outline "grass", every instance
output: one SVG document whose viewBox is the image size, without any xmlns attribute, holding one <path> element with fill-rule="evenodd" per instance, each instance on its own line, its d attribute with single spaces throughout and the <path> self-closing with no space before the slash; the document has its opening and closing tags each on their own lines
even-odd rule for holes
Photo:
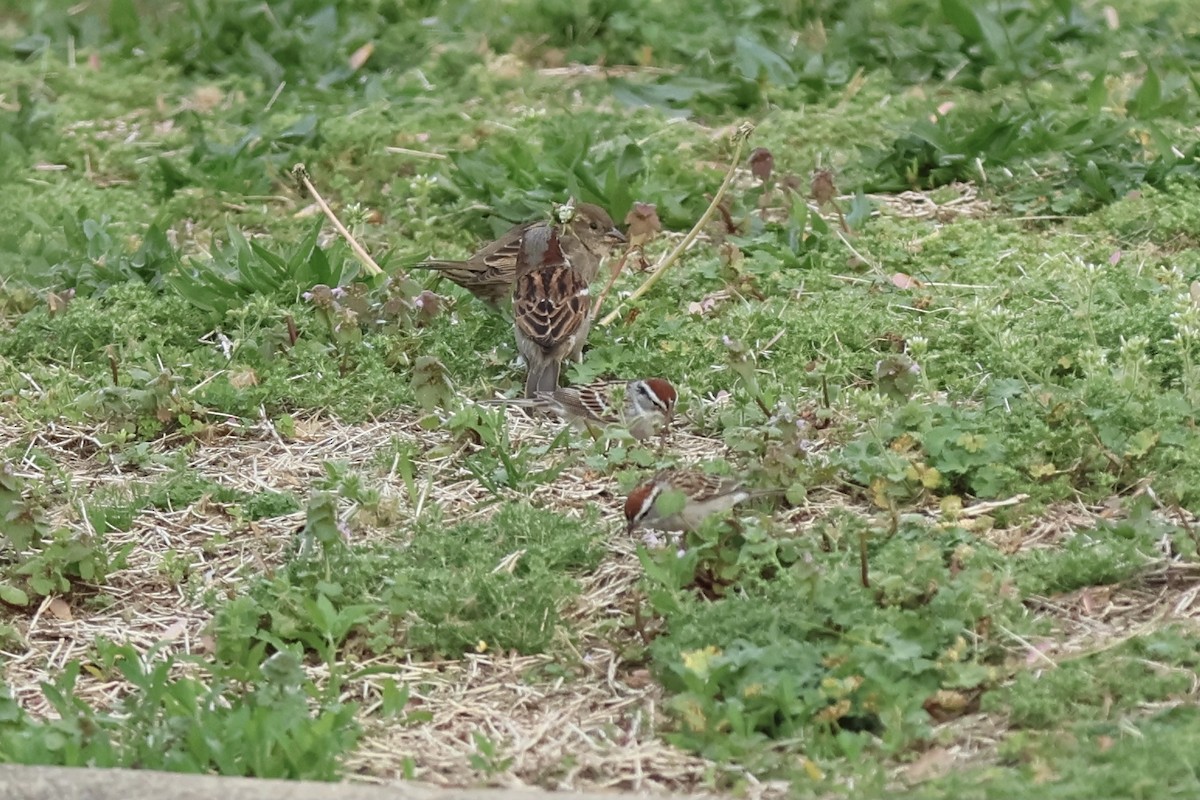
<svg viewBox="0 0 1200 800">
<path fill-rule="evenodd" d="M 408 777 L 453 786 L 515 780 L 556 788 L 619 788 L 826 797 L 1194 796 L 1200 724 L 1195 709 L 1200 272 L 1194 3 L 856 2 L 754 6 L 683 2 L 489 3 L 174 2 L 0 3 L 0 215 L 13 222 L 0 231 L 0 646 L 7 661 L 0 717 L 0 760 L 328 779 Z M 744 164 L 700 242 L 635 305 L 627 300 L 644 276 L 627 269 L 604 310 L 620 309 L 568 378 L 666 376 L 681 389 L 678 423 L 665 448 L 589 438 L 470 402 L 522 385 L 508 323 L 458 288 L 405 266 L 430 254 L 453 257 L 572 194 L 623 217 L 638 202 L 654 203 L 665 231 L 646 248 L 651 263 L 699 220 L 728 165 L 731 132 L 750 119 L 770 174 Z M 623 494 L 657 466 L 698 463 L 786 493 L 677 540 L 625 537 L 617 520 Z M 370 278 L 288 174 L 298 162 L 387 275 Z"/>
</svg>

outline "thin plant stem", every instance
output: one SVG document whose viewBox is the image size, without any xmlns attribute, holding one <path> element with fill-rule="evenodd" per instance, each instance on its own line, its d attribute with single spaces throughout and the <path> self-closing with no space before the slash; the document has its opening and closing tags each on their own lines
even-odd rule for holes
<svg viewBox="0 0 1200 800">
<path fill-rule="evenodd" d="M 729 167 L 723 181 L 700 219 L 674 249 L 660 260 L 652 273 L 634 293 L 601 320 L 599 324 L 605 326 L 611 324 L 618 316 L 623 306 L 634 302 L 646 293 L 661 277 L 668 267 L 672 265 L 692 243 L 711 219 L 732 182 L 741 159 L 742 149 L 755 128 L 751 123 L 743 123 L 733 135 L 734 150 Z"/>
<path fill-rule="evenodd" d="M 369 274 L 376 275 L 384 272 L 341 222 L 314 186 L 304 164 L 298 163 L 292 169 L 291 174 L 307 193 L 313 197 L 323 212 L 353 251 Z"/>
</svg>

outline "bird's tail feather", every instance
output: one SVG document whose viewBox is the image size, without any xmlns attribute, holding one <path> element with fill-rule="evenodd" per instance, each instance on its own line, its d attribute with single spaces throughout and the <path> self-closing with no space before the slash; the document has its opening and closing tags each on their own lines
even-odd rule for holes
<svg viewBox="0 0 1200 800">
<path fill-rule="evenodd" d="M 553 392 L 558 388 L 560 365 L 553 361 L 540 365 L 530 364 L 525 387 L 525 398 L 533 398 L 540 392 Z"/>
<path fill-rule="evenodd" d="M 442 271 L 446 270 L 463 269 L 463 261 L 441 260 L 426 260 L 411 265 L 411 268 L 437 270 Z"/>
<path fill-rule="evenodd" d="M 476 401 L 479 405 L 498 406 L 510 406 L 524 408 L 532 408 L 538 406 L 539 400 L 523 397 L 517 398 L 513 398 L 489 398 Z"/>
</svg>

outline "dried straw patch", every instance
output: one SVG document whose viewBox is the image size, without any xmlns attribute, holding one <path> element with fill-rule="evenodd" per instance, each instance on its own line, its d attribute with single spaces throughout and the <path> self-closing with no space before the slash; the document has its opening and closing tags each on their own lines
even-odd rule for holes
<svg viewBox="0 0 1200 800">
<path fill-rule="evenodd" d="M 411 726 L 377 725 L 351 761 L 350 767 L 382 779 L 400 776 L 398 756 L 412 756 L 417 778 L 448 787 L 490 782 L 508 787 L 535 784 L 555 789 L 698 790 L 712 764 L 665 745 L 660 738 L 660 693 L 643 672 L 629 673 L 613 651 L 590 647 L 582 656 L 588 673 L 569 680 L 529 681 L 530 671 L 554 662 L 550 657 L 472 656 L 434 671 L 417 664 L 398 677 L 422 688 L 414 692 L 414 705 L 433 714 L 430 722 Z M 478 752 L 473 735 L 487 736 L 505 766 L 490 777 L 471 768 L 470 757 Z"/>
<path fill-rule="evenodd" d="M 985 199 L 979 196 L 977 186 L 970 182 L 953 182 L 935 190 L 923 191 L 906 191 L 895 194 L 871 194 L 867 196 L 876 202 L 891 215 L 903 218 L 932 220 L 943 223 L 959 218 L 980 218 L 994 215 L 992 205 Z M 848 197 L 838 202 L 847 202 L 853 198 Z"/>
<path fill-rule="evenodd" d="M 569 680 L 538 674 L 554 658 L 485 653 L 447 662 L 387 664 L 381 659 L 357 666 L 389 666 L 395 679 L 412 686 L 412 708 L 431 712 L 431 721 L 412 725 L 380 722 L 374 715 L 380 693 L 378 674 L 348 684 L 345 696 L 362 701 L 367 734 L 348 766 L 357 779 L 383 781 L 406 774 L 447 787 L 491 782 L 511 786 L 535 784 L 562 789 L 622 788 L 643 791 L 696 791 L 706 784 L 715 766 L 662 742 L 661 694 L 646 672 L 625 666 L 604 628 L 613 618 L 629 612 L 640 573 L 635 544 L 616 532 L 621 494 L 611 477 L 573 466 L 538 492 L 538 501 L 573 514 L 598 504 L 615 525 L 607 556 L 596 571 L 582 579 L 581 595 L 562 614 L 570 623 L 583 674 Z M 202 597 L 234 594 L 248 579 L 279 566 L 305 513 L 253 521 L 238 519 L 225 505 L 205 497 L 187 507 L 139 512 L 130 530 L 104 535 L 113 549 L 131 545 L 125 566 L 112 572 L 101 589 L 110 602 L 67 605 L 62 598 L 47 599 L 28 619 L 14 620 L 27 645 L 22 651 L 5 653 L 6 679 L 21 703 L 35 715 L 51 714 L 37 686 L 73 659 L 87 660 L 97 637 L 170 653 L 207 653 L 213 644 L 205 632 L 212 616 Z M 476 445 L 453 448 L 446 434 L 422 430 L 412 415 L 347 426 L 325 416 L 298 418 L 294 437 L 285 440 L 266 422 L 249 427 L 231 422 L 218 426 L 187 455 L 187 468 L 225 487 L 250 492 L 272 490 L 305 496 L 327 461 L 340 461 L 378 480 L 379 492 L 407 519 L 415 512 L 403 482 L 376 452 L 395 437 L 432 456 L 421 459 L 417 485 L 428 488 L 417 504 L 438 503 L 449 523 L 491 514 L 495 499 L 463 468 L 461 455 Z M 175 470 L 169 465 L 122 466 L 104 457 L 100 429 L 52 424 L 33 433 L 0 419 L 0 438 L 28 443 L 17 469 L 25 478 L 53 481 L 58 470 L 70 475 L 73 504 L 54 510 L 51 523 L 88 534 L 81 501 L 103 490 L 106 497 L 125 496 Z M 96 707 L 109 707 L 130 688 L 119 680 L 101 680 L 85 671 L 77 693 Z M 558 431 L 510 409 L 510 435 L 515 446 L 546 443 Z M 699 461 L 724 454 L 723 444 L 677 431 L 670 445 L 684 460 Z M 487 736 L 507 761 L 491 775 L 471 768 L 475 731 Z M 177 586 L 164 565 L 176 553 L 194 560 L 188 580 Z M 355 524 L 355 537 L 394 537 L 390 528 Z M 151 444 L 151 452 L 168 453 L 178 444 L 168 438 Z M 753 794 L 780 794 L 782 786 L 759 786 Z"/>
</svg>

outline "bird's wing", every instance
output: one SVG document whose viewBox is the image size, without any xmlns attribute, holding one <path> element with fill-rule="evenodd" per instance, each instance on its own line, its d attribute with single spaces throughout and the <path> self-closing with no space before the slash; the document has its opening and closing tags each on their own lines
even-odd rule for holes
<svg viewBox="0 0 1200 800">
<path fill-rule="evenodd" d="M 528 339 L 548 351 L 566 343 L 584 328 L 590 312 L 590 307 L 587 283 L 565 265 L 545 267 L 519 274 L 514 288 L 513 303 L 514 322 L 520 332 Z"/>
<path fill-rule="evenodd" d="M 553 400 L 568 413 L 595 423 L 612 424 L 619 421 L 619 405 L 614 402 L 613 392 L 618 382 L 607 382 L 578 387 L 566 387 L 553 392 Z"/>
</svg>

